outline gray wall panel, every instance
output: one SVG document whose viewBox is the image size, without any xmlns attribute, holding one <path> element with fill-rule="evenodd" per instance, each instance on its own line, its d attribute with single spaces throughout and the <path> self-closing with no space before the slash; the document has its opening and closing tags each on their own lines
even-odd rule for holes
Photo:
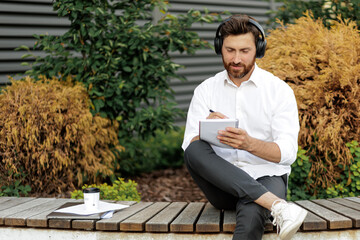
<svg viewBox="0 0 360 240">
<path fill-rule="evenodd" d="M 69 24 L 67 19 L 59 18 L 56 13 L 52 9 L 52 0 L 22 0 L 8 1 L 4 0 L 0 2 L 0 84 L 8 83 L 7 75 L 20 74 L 29 68 L 20 65 L 22 61 L 21 56 L 27 52 L 23 51 L 15 52 L 13 49 L 21 45 L 32 47 L 35 41 L 32 34 L 47 34 L 60 35 L 66 31 Z M 185 111 L 187 110 L 194 88 L 205 79 L 212 76 L 217 72 L 223 70 L 222 60 L 220 56 L 216 56 L 212 50 L 200 50 L 193 56 L 177 53 L 172 54 L 174 61 L 185 66 L 177 72 L 188 80 L 184 82 L 175 79 L 171 79 L 171 85 L 175 92 L 175 98 L 179 104 L 178 106 Z M 262 24 L 268 20 L 268 11 L 277 7 L 273 0 L 268 1 L 256 0 L 251 1 L 247 0 L 170 0 L 169 12 L 175 15 L 184 14 L 190 9 L 194 9 L 202 11 L 206 8 L 211 12 L 217 12 L 228 11 L 234 14 L 241 13 L 245 13 L 253 16 Z M 218 24 L 194 24 L 191 30 L 198 32 L 200 37 L 212 43 Z M 162 15 L 154 14 L 154 17 L 158 19 Z M 183 124 L 185 120 L 179 119 L 178 123 Z M 42 53 L 36 52 L 42 56 Z"/>
<path fill-rule="evenodd" d="M 51 1 L 43 1 L 43 2 L 39 4 L 39 2 L 30 0 L 28 1 L 1 1 L 0 4 L 0 12 L 17 13 L 29 14 L 33 15 L 40 14 L 53 15 L 57 16 L 57 13 L 52 11 L 52 6 Z"/>
</svg>

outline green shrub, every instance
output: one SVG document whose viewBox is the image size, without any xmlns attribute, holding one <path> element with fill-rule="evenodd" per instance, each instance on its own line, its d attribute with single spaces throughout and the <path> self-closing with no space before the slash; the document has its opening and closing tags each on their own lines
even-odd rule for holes
<svg viewBox="0 0 360 240">
<path fill-rule="evenodd" d="M 360 194 L 360 147 L 358 142 L 356 141 L 352 141 L 346 144 L 346 145 L 349 149 L 353 157 L 349 165 L 339 165 L 338 167 L 343 170 L 343 174 L 341 176 L 341 181 L 339 184 L 335 185 L 335 187 L 342 196 L 346 195 L 347 196 L 359 196 Z M 347 191 L 344 190 L 346 187 Z"/>
<path fill-rule="evenodd" d="M 0 95 L 0 185 L 2 189 L 14 192 L 18 187 L 21 192 L 20 186 L 24 186 L 24 191 L 28 191 L 27 184 L 33 189 L 42 193 L 61 193 L 82 185 L 86 182 L 95 183 L 108 176 L 113 174 L 112 166 L 116 156 L 113 150 L 121 151 L 123 149 L 119 144 L 117 136 L 117 123 L 98 116 L 92 116 L 89 110 L 90 102 L 86 91 L 81 84 L 72 85 L 71 80 L 62 82 L 56 79 L 51 80 L 44 78 L 36 82 L 29 77 L 22 81 L 13 80 L 11 85 L 7 86 Z"/>
<path fill-rule="evenodd" d="M 352 155 L 346 143 L 359 138 L 360 132 L 360 87 L 359 82 L 360 70 L 359 66 L 360 58 L 360 36 L 355 23 L 350 21 L 336 22 L 330 30 L 325 27 L 320 19 L 315 20 L 309 14 L 296 20 L 296 24 L 289 24 L 273 30 L 267 39 L 269 43 L 265 57 L 258 62 L 259 66 L 271 72 L 288 83 L 294 91 L 298 104 L 300 124 L 299 143 L 307 152 L 311 166 L 309 177 L 311 179 L 309 188 L 314 190 L 314 194 L 318 195 L 324 189 L 335 186 L 341 179 L 342 170 L 339 166 L 350 166 Z"/>
<path fill-rule="evenodd" d="M 291 165 L 292 170 L 288 180 L 288 193 L 287 200 L 294 201 L 302 199 L 307 199 L 311 198 L 311 194 L 308 188 L 310 184 L 311 178 L 310 180 L 308 175 L 310 174 L 311 164 L 305 150 L 299 147 L 297 154 L 297 158 L 295 162 Z"/>
<path fill-rule="evenodd" d="M 138 138 L 134 138 L 131 143 L 127 146 L 126 151 L 120 153 L 121 165 L 117 172 L 122 176 L 130 176 L 137 175 L 143 172 L 150 172 L 156 169 L 176 168 L 183 165 L 183 151 L 181 147 L 184 133 L 184 126 L 178 130 L 173 130 L 166 132 L 158 130 L 155 132 L 155 136 L 145 140 Z"/>
<path fill-rule="evenodd" d="M 268 24 L 272 27 L 276 27 L 277 19 L 284 23 L 284 24 L 295 23 L 295 19 L 303 17 L 304 11 L 311 10 L 316 18 L 324 15 L 322 7 L 326 0 L 311 0 L 307 1 L 299 0 L 276 0 L 277 2 L 281 2 L 281 6 L 277 9 L 275 11 L 271 11 L 271 16 L 268 21 Z"/>
<path fill-rule="evenodd" d="M 308 153 L 300 147 L 295 161 L 292 166 L 292 171 L 289 177 L 289 182 L 287 199 L 291 201 L 320 198 L 351 197 L 360 196 L 360 147 L 358 141 L 352 141 L 346 144 L 352 155 L 350 162 L 347 166 L 340 164 L 337 166 L 340 176 L 334 184 L 326 188 L 322 188 L 314 189 L 310 187 L 313 180 L 309 176 L 311 172 L 312 164 L 309 157 L 305 154 Z"/>
<path fill-rule="evenodd" d="M 31 187 L 28 185 L 25 186 L 20 184 L 22 183 L 18 180 L 17 179 L 13 185 L 3 185 L 1 188 L 0 192 L 0 196 L 12 196 L 17 197 L 24 196 L 28 196 L 29 192 L 31 192 Z"/>
<path fill-rule="evenodd" d="M 32 68 L 26 73 L 35 77 L 41 74 L 50 78 L 59 74 L 63 77 L 74 76 L 74 81 L 83 83 L 87 90 L 91 101 L 91 113 L 119 121 L 118 137 L 120 142 L 127 150 L 132 151 L 129 155 L 140 157 L 137 150 L 138 139 L 147 138 L 154 135 L 157 129 L 167 131 L 174 129 L 173 123 L 176 118 L 182 117 L 184 113 L 176 107 L 173 91 L 170 87 L 170 80 L 179 79 L 184 81 L 185 78 L 177 74 L 177 70 L 183 66 L 175 63 L 171 57 L 171 52 L 193 54 L 199 49 L 210 48 L 212 44 L 200 39 L 197 33 L 189 30 L 193 23 L 210 23 L 216 20 L 220 21 L 222 16 L 215 14 L 203 14 L 199 11 L 191 10 L 186 13 L 175 16 L 167 13 L 167 0 L 143 0 L 139 1 L 129 0 L 116 1 L 104 0 L 53 0 L 53 6 L 59 16 L 68 18 L 70 22 L 69 30 L 61 36 L 37 35 L 34 50 L 45 52 L 46 56 L 35 56 L 25 45 L 18 48 L 29 50 L 29 54 L 24 55 L 24 58 L 31 57 L 35 58 Z M 152 13 L 156 8 L 163 17 L 158 21 L 152 19 Z M 118 158 L 117 167 L 122 165 L 122 160 Z"/>
<path fill-rule="evenodd" d="M 17 171 L 19 172 L 14 173 L 13 170 L 9 170 L 9 176 L 13 176 L 13 180 L 9 183 L 3 183 L 0 190 L 0 196 L 16 196 L 14 197 L 27 196 L 31 192 L 31 188 L 30 185 L 22 185 L 27 174 L 25 173 L 24 172 L 22 167 Z"/>
<path fill-rule="evenodd" d="M 315 197 L 320 198 L 324 198 L 347 197 L 352 197 L 360 195 L 360 149 L 359 145 L 357 141 L 352 141 L 346 144 L 352 154 L 352 158 L 350 160 L 350 164 L 348 165 L 339 164 L 337 167 L 340 177 L 337 178 L 335 183 L 325 189 L 320 189 Z"/>
<path fill-rule="evenodd" d="M 340 16 L 342 20 L 348 19 L 354 21 L 357 25 L 359 29 L 360 25 L 360 5 L 358 0 L 312 0 L 308 1 L 298 0 L 277 0 L 283 3 L 277 10 L 272 12 L 273 14 L 269 20 L 269 24 L 273 26 L 277 18 L 285 24 L 291 23 L 295 23 L 295 19 L 301 18 L 306 10 L 311 10 L 313 15 L 315 19 L 321 18 L 324 25 L 329 28 L 335 23 L 333 22 L 338 22 L 338 16 Z"/>
<path fill-rule="evenodd" d="M 131 180 L 126 181 L 125 182 L 123 178 L 119 178 L 119 179 L 114 181 L 112 186 L 107 185 L 106 183 L 98 185 L 93 184 L 91 185 L 85 185 L 81 188 L 84 189 L 90 187 L 95 187 L 100 189 L 100 199 L 104 200 L 127 201 L 140 201 L 141 197 L 136 188 L 137 187 L 137 183 Z M 83 199 L 83 191 L 81 190 L 76 190 L 71 193 L 71 198 L 78 199 Z"/>
<path fill-rule="evenodd" d="M 59 16 L 68 18 L 70 22 L 69 30 L 61 36 L 42 35 L 36 36 L 37 40 L 34 49 L 44 51 L 48 54 L 44 57 L 28 54 L 24 57 L 34 56 L 36 60 L 28 74 L 32 76 L 44 75 L 50 78 L 60 73 L 64 76 L 75 76 L 73 80 L 84 83 L 92 102 L 91 113 L 119 121 L 119 138 L 122 144 L 131 142 L 134 137 L 147 137 L 153 135 L 156 129 L 169 130 L 173 128 L 174 119 L 182 115 L 181 111 L 176 108 L 172 90 L 169 85 L 171 79 L 184 79 L 175 72 L 182 66 L 174 63 L 170 56 L 171 52 L 184 52 L 192 54 L 198 49 L 207 48 L 211 46 L 208 42 L 201 40 L 196 32 L 188 31 L 193 23 L 197 22 L 208 23 L 212 22 L 216 16 L 207 14 L 203 16 L 199 11 L 191 10 L 185 15 L 174 16 L 167 13 L 167 0 L 143 0 L 139 1 L 129 0 L 116 1 L 100 0 L 53 0 L 53 6 Z M 156 7 L 164 16 L 157 22 L 153 21 L 151 15 Z"/>
</svg>

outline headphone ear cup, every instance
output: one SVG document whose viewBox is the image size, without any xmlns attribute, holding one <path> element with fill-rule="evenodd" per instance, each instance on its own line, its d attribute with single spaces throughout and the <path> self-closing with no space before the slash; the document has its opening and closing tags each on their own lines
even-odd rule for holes
<svg viewBox="0 0 360 240">
<path fill-rule="evenodd" d="M 222 38 L 217 36 L 218 37 L 215 37 L 214 41 L 214 45 L 215 51 L 217 55 L 222 55 L 221 51 L 222 47 Z"/>
<path fill-rule="evenodd" d="M 266 40 L 259 39 L 257 43 L 256 50 L 256 58 L 260 58 L 264 57 L 266 48 L 267 42 Z"/>
</svg>

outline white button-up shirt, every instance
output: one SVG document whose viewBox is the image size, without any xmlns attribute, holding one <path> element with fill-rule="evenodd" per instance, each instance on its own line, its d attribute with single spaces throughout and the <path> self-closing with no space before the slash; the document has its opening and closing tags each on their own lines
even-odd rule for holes
<svg viewBox="0 0 360 240">
<path fill-rule="evenodd" d="M 223 148 L 212 145 L 213 148 L 217 155 L 242 169 L 255 179 L 264 176 L 280 176 L 284 174 L 290 174 L 291 169 L 291 165 L 296 159 L 298 147 L 297 141 L 299 129 L 298 111 L 295 97 L 292 89 L 283 81 L 276 77 L 272 74 L 260 68 L 255 63 L 255 68 L 249 80 L 244 82 L 238 87 L 230 80 L 226 70 L 219 73 L 201 83 L 195 90 L 188 112 L 185 133 L 182 148 L 185 150 L 195 136 L 199 135 L 199 120 L 204 119 L 209 115 L 209 110 L 220 112 L 230 118 L 234 118 L 239 119 L 239 128 L 246 130 L 249 135 L 255 138 L 265 141 L 274 142 L 280 147 L 281 157 L 280 163 L 274 163 L 258 157 L 246 151 L 242 150 Z"/>
</svg>

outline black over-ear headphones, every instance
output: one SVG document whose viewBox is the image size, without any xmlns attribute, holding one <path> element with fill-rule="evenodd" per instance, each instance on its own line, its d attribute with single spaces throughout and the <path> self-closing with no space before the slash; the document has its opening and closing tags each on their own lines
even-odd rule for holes
<svg viewBox="0 0 360 240">
<path fill-rule="evenodd" d="M 258 40 L 256 44 L 256 58 L 261 58 L 265 55 L 265 51 L 267 42 L 265 38 L 265 34 L 263 29 L 259 23 L 251 19 L 249 19 L 249 23 L 253 25 L 259 30 L 261 34 L 261 38 L 259 39 Z M 219 36 L 221 27 L 228 21 L 231 20 L 231 17 L 221 23 L 217 29 L 216 34 L 214 41 L 214 43 L 215 51 L 217 55 L 221 55 L 222 54 L 221 51 L 223 43 L 223 39 L 220 35 Z"/>
</svg>

